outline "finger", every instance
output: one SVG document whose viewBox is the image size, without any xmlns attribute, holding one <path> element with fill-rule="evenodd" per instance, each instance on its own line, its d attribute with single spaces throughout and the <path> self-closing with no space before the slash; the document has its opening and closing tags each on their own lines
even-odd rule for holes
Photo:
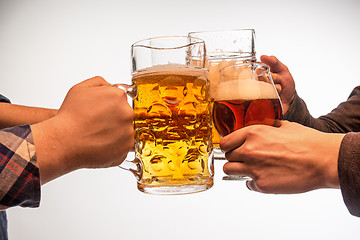
<svg viewBox="0 0 360 240">
<path fill-rule="evenodd" d="M 249 168 L 244 163 L 240 162 L 228 162 L 223 165 L 223 170 L 225 174 L 229 175 L 233 175 L 248 176 L 252 178 L 254 177 Z"/>
<path fill-rule="evenodd" d="M 246 138 L 245 133 L 246 129 L 245 131 L 244 128 L 242 128 L 227 135 L 220 140 L 220 147 L 223 152 L 228 152 L 240 146 L 244 143 Z"/>
<path fill-rule="evenodd" d="M 272 56 L 262 55 L 260 58 L 262 62 L 269 66 L 271 70 L 271 72 L 276 73 L 282 72 L 282 71 L 286 70 L 287 67 L 282 63 L 274 56 Z"/>
<path fill-rule="evenodd" d="M 281 76 L 280 78 L 279 74 L 275 73 L 271 73 L 271 75 L 272 79 L 275 84 L 277 83 L 281 83 Z"/>
<path fill-rule="evenodd" d="M 95 77 L 88 79 L 80 83 L 79 85 L 86 87 L 90 87 L 103 86 L 110 86 L 111 84 L 109 83 L 101 77 L 99 76 L 95 76 Z"/>
<path fill-rule="evenodd" d="M 282 86 L 279 84 L 275 84 L 275 87 L 278 93 L 280 94 L 282 90 Z"/>
</svg>

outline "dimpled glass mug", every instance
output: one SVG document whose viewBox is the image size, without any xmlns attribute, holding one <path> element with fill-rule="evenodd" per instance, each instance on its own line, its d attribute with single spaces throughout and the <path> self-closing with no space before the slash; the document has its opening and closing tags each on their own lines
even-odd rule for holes
<svg viewBox="0 0 360 240">
<path fill-rule="evenodd" d="M 133 99 L 133 106 L 135 113 L 134 125 L 135 131 L 135 161 L 126 161 L 119 167 L 132 171 L 137 178 L 139 190 L 146 193 L 157 194 L 182 194 L 203 191 L 212 187 L 214 174 L 213 159 L 213 148 L 211 138 L 212 125 L 209 94 L 209 85 L 207 77 L 207 71 L 204 67 L 206 50 L 203 40 L 184 36 L 171 36 L 146 39 L 134 43 L 131 48 L 132 62 L 132 86 L 121 84 L 112 85 L 124 89 Z M 196 66 L 189 59 L 198 59 Z M 204 62 L 200 67 L 198 62 Z"/>
<path fill-rule="evenodd" d="M 205 42 L 207 51 L 207 58 L 204 66 L 209 70 L 209 77 L 210 87 L 209 94 L 213 105 L 214 97 L 217 91 L 217 87 L 220 75 L 220 70 L 225 67 L 236 64 L 252 62 L 256 62 L 255 41 L 255 29 L 235 29 L 231 30 L 203 31 L 188 33 L 188 36 L 202 39 Z M 225 159 L 225 155 L 220 149 L 220 145 L 219 145 L 221 138 L 213 126 L 212 140 L 214 148 L 214 152 L 215 160 L 221 160 Z"/>
</svg>

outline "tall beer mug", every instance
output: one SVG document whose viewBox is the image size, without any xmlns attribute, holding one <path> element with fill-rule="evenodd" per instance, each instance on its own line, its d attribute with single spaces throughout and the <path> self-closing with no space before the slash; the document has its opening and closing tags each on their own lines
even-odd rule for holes
<svg viewBox="0 0 360 240">
<path fill-rule="evenodd" d="M 181 194 L 199 192 L 210 188 L 213 184 L 214 169 L 213 164 L 213 149 L 211 137 L 212 124 L 210 107 L 208 75 L 205 65 L 205 45 L 202 40 L 184 36 L 174 36 L 170 37 L 157 37 L 136 42 L 131 46 L 132 64 L 132 86 L 121 84 L 114 85 L 126 89 L 128 94 L 133 98 L 133 106 L 135 113 L 134 125 L 135 131 L 135 161 L 125 161 L 120 167 L 132 171 L 137 178 L 137 186 L 140 191 L 153 194 Z M 197 59 L 195 66 L 190 59 Z"/>
<path fill-rule="evenodd" d="M 200 38 L 205 41 L 207 52 L 207 59 L 205 66 L 209 71 L 210 93 L 210 98 L 213 104 L 215 94 L 216 94 L 221 69 L 228 66 L 238 64 L 252 62 L 256 62 L 255 41 L 255 33 L 254 29 L 236 29 L 232 30 L 208 31 L 194 32 L 190 32 L 188 36 Z M 213 126 L 213 138 L 212 138 L 214 147 L 215 159 L 225 159 L 224 155 L 219 148 L 219 143 L 221 138 Z"/>
</svg>

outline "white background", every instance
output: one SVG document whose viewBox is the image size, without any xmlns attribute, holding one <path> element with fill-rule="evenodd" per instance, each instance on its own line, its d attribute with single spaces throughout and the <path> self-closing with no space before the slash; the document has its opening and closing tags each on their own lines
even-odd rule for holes
<svg viewBox="0 0 360 240">
<path fill-rule="evenodd" d="M 360 79 L 358 57 L 360 50 L 360 1 L 348 0 L 259 1 L 225 0 L 220 1 L 186 0 L 181 1 L 155 0 L 122 1 L 117 0 L 0 0 L 0 92 L 17 104 L 53 108 L 58 108 L 70 87 L 83 80 L 99 74 L 110 82 L 130 82 L 130 45 L 139 39 L 163 35 L 185 35 L 190 31 L 248 28 L 254 28 L 257 36 L 257 55 L 267 54 L 276 56 L 288 66 L 295 80 L 298 93 L 306 101 L 313 116 L 325 114 L 347 98 Z M 348 213 L 339 190 L 318 190 L 298 195 L 267 195 L 248 191 L 243 182 L 222 182 L 222 163 L 216 162 L 215 186 L 206 192 L 181 196 L 152 196 L 137 191 L 135 178 L 129 173 L 116 168 L 100 170 L 82 170 L 71 173 L 43 186 L 41 205 L 38 209 L 11 208 L 8 212 L 10 240 L 30 239 L 48 240 L 79 239 L 215 239 L 359 239 L 360 220 Z"/>
</svg>

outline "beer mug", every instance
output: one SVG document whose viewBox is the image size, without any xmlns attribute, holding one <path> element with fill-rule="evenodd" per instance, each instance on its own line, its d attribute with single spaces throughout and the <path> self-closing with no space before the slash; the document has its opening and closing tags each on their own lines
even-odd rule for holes
<svg viewBox="0 0 360 240">
<path fill-rule="evenodd" d="M 258 124 L 274 126 L 278 126 L 283 115 L 282 105 L 270 73 L 270 68 L 266 65 L 258 63 L 249 63 L 236 65 L 226 67 L 220 70 L 220 76 L 216 93 L 214 97 L 213 114 L 213 119 L 215 127 L 221 136 L 224 137 L 232 132 L 247 126 Z M 246 180 L 249 178 L 245 176 L 228 175 L 223 177 L 223 180 Z"/>
<path fill-rule="evenodd" d="M 202 40 L 185 36 L 174 36 L 170 37 L 159 37 L 138 41 L 131 46 L 132 66 L 132 86 L 121 84 L 113 85 L 123 88 L 133 99 L 135 138 L 135 161 L 126 161 L 119 167 L 132 171 L 137 178 L 137 186 L 140 191 L 153 194 L 182 194 L 202 191 L 210 188 L 213 184 L 214 169 L 213 162 L 213 148 L 211 138 L 211 130 L 212 126 L 209 93 L 208 95 L 209 85 L 207 77 L 208 71 L 204 68 L 205 60 L 205 45 Z M 197 59 L 197 65 L 193 65 L 191 59 Z"/>
<path fill-rule="evenodd" d="M 255 33 L 254 29 L 237 29 L 233 30 L 208 31 L 196 32 L 190 32 L 188 36 L 200 38 L 205 41 L 207 52 L 207 58 L 205 66 L 209 71 L 210 93 L 210 98 L 213 104 L 215 94 L 216 94 L 221 69 L 227 66 L 244 63 L 252 62 L 256 62 L 255 41 Z M 213 135 L 212 139 L 214 147 L 215 159 L 225 159 L 224 155 L 219 148 L 220 136 L 213 126 Z"/>
</svg>

